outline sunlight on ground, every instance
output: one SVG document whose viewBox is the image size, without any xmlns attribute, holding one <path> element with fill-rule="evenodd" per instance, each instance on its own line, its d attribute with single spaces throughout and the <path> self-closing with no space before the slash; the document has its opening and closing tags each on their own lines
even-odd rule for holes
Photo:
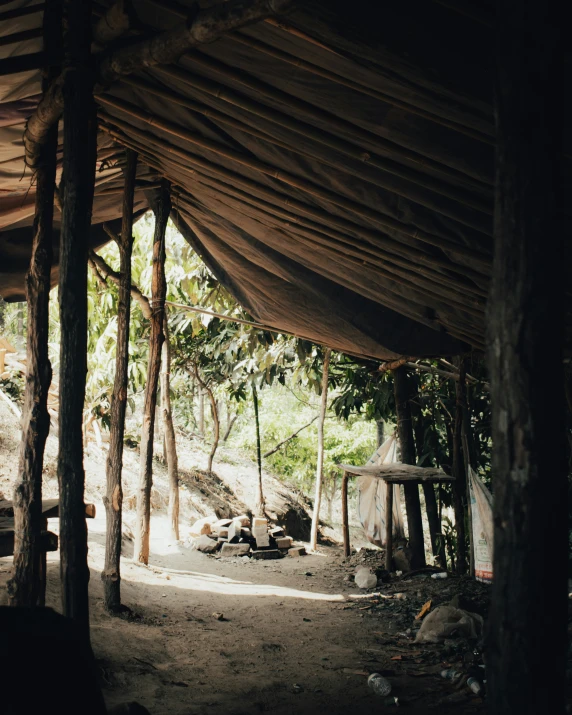
<svg viewBox="0 0 572 715">
<path fill-rule="evenodd" d="M 226 577 L 189 571 L 179 571 L 170 568 L 168 573 L 176 576 L 176 583 L 170 584 L 182 589 L 207 592 L 223 595 L 256 596 L 276 596 L 282 598 L 295 598 L 322 601 L 342 602 L 348 600 L 341 594 L 328 594 L 304 591 L 285 587 L 252 583 L 247 581 L 239 581 Z M 141 579 L 131 578 L 132 574 L 122 576 L 124 580 L 137 584 Z"/>
</svg>

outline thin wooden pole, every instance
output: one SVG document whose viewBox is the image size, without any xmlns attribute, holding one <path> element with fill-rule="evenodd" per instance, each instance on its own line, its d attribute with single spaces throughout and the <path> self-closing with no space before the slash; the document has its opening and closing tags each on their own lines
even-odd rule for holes
<svg viewBox="0 0 572 715">
<path fill-rule="evenodd" d="M 415 450 L 410 404 L 411 391 L 405 367 L 402 366 L 393 371 L 395 399 L 397 418 L 397 428 L 401 450 L 402 463 L 416 465 Z M 404 488 L 409 537 L 409 544 L 412 552 L 411 561 L 412 569 L 422 568 L 426 565 L 424 545 L 422 519 L 419 492 L 419 484 L 415 482 L 405 482 Z"/>
<path fill-rule="evenodd" d="M 256 501 L 256 510 L 259 515 L 263 517 L 265 510 L 265 501 L 263 489 L 262 470 L 261 443 L 260 435 L 259 404 L 258 395 L 255 383 L 253 381 L 252 386 L 253 403 L 255 418 L 257 454 L 258 476 L 258 481 Z"/>
<path fill-rule="evenodd" d="M 331 349 L 327 347 L 324 353 L 321 392 L 321 401 L 318 425 L 318 439 L 317 456 L 316 479 L 314 505 L 311 528 L 310 548 L 316 551 L 317 545 L 322 490 L 323 474 L 324 450 L 324 426 L 327 408 L 328 386 L 329 368 L 331 353 Z"/>
<path fill-rule="evenodd" d="M 568 497 L 563 366 L 565 291 L 569 283 L 563 249 L 569 233 L 565 222 L 559 223 L 562 177 L 561 154 L 566 102 L 567 64 L 563 55 L 568 42 L 564 5 L 557 0 L 499 0 L 495 5 L 497 24 L 496 122 L 497 134 L 495 209 L 495 252 L 488 315 L 489 373 L 491 377 L 494 499 L 494 575 L 487 627 L 487 698 L 490 712 L 499 715 L 531 715 L 543 712 L 565 713 L 567 697 L 566 667 L 568 644 Z"/>
<path fill-rule="evenodd" d="M 179 492 L 178 461 L 175 431 L 173 421 L 171 405 L 170 391 L 171 350 L 168 319 L 168 310 L 165 306 L 164 331 L 165 339 L 162 348 L 161 373 L 161 403 L 165 451 L 169 483 L 168 517 L 172 538 L 179 541 Z"/>
<path fill-rule="evenodd" d="M 455 479 L 452 485 L 455 520 L 455 528 L 457 536 L 456 561 L 456 569 L 459 574 L 465 573 L 467 569 L 466 528 L 465 519 L 467 504 L 467 478 L 463 456 L 462 445 L 463 409 L 463 389 L 460 379 L 455 385 L 456 402 L 455 409 L 455 418 L 453 436 L 452 468 Z M 462 368 L 462 363 L 458 362 L 458 367 Z"/>
<path fill-rule="evenodd" d="M 386 503 L 385 507 L 386 515 L 386 543 L 385 566 L 387 571 L 391 573 L 393 566 L 393 505 L 394 485 L 385 481 L 386 491 Z"/>
<path fill-rule="evenodd" d="M 111 417 L 109 449 L 106 467 L 107 491 L 103 501 L 106 509 L 106 541 L 105 564 L 101 576 L 104 586 L 104 601 L 106 609 L 112 613 L 121 610 L 120 579 L 120 564 L 122 533 L 122 461 L 127 400 L 131 293 L 131 269 L 134 192 L 137 166 L 137 154 L 131 150 L 126 150 L 126 161 L 121 235 L 119 243 L 120 261 L 119 298 L 117 323 L 116 358 L 116 367 L 113 392 L 111 400 Z"/>
<path fill-rule="evenodd" d="M 164 311 L 166 288 L 164 268 L 165 260 L 165 236 L 171 206 L 169 182 L 163 180 L 154 209 L 156 221 L 153 245 L 152 307 L 151 330 L 149 349 L 149 358 L 143 417 L 142 433 L 140 449 L 140 477 L 137 502 L 137 515 L 134 554 L 134 558 L 142 563 L 147 564 L 149 559 L 150 537 L 150 502 L 152 483 L 153 442 L 162 346 L 164 339 Z"/>
<path fill-rule="evenodd" d="M 349 476 L 347 472 L 344 472 L 342 477 L 341 490 L 341 501 L 342 523 L 343 542 L 344 548 L 344 554 L 346 558 L 350 556 L 351 551 L 349 527 L 348 504 L 348 486 Z"/>
<path fill-rule="evenodd" d="M 60 350 L 58 479 L 60 496 L 60 553 L 63 613 L 77 621 L 89 640 L 89 610 L 88 593 L 89 571 L 87 563 L 87 530 L 85 516 L 82 424 L 87 366 L 87 251 L 91 220 L 95 173 L 97 128 L 95 105 L 93 101 L 93 79 L 90 65 L 91 23 L 91 1 L 64 0 L 64 114 L 63 199 L 59 265 L 59 294 L 61 335 Z"/>
<path fill-rule="evenodd" d="M 26 294 L 28 307 L 27 326 L 27 364 L 26 385 L 22 418 L 22 435 L 19 464 L 19 480 L 14 491 L 14 556 L 12 578 L 8 583 L 9 605 L 30 607 L 43 604 L 45 597 L 45 575 L 42 571 L 41 534 L 43 523 L 41 507 L 42 491 L 42 476 L 44 449 L 50 426 L 50 420 L 47 408 L 47 398 L 52 376 L 52 369 L 48 354 L 50 274 L 52 261 L 53 213 L 55 187 L 58 133 L 56 125 L 50 129 L 41 157 L 36 176 L 36 199 L 31 262 L 26 278 Z M 47 3 L 44 15 L 44 47 L 47 57 L 52 57 L 61 39 L 62 4 L 56 0 Z M 47 68 L 42 85 L 44 91 L 55 73 L 54 68 Z"/>
</svg>

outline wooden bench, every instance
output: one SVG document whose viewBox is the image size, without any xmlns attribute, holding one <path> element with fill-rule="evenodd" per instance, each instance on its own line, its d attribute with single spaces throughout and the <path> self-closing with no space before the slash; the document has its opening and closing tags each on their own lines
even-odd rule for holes
<svg viewBox="0 0 572 715">
<path fill-rule="evenodd" d="M 348 483 L 349 477 L 369 477 L 383 480 L 388 487 L 386 494 L 386 570 L 391 571 L 393 551 L 393 490 L 392 485 L 410 483 L 421 484 L 425 482 L 451 482 L 455 480 L 440 469 L 418 467 L 412 465 L 397 463 L 378 465 L 368 465 L 359 467 L 343 464 L 337 465 L 343 472 L 341 497 L 342 503 L 342 527 L 345 557 L 349 557 L 351 551 L 349 531 L 348 498 Z"/>
<path fill-rule="evenodd" d="M 38 606 L 45 606 L 45 601 L 47 558 L 47 552 L 58 551 L 58 536 L 54 533 L 49 531 L 47 521 L 51 518 L 59 518 L 59 499 L 47 499 L 42 501 L 41 557 L 40 562 L 40 587 L 38 601 Z M 0 500 L 0 557 L 8 556 L 14 554 L 14 511 L 13 502 L 6 500 Z M 96 509 L 94 504 L 85 504 L 85 518 L 95 518 Z"/>
</svg>

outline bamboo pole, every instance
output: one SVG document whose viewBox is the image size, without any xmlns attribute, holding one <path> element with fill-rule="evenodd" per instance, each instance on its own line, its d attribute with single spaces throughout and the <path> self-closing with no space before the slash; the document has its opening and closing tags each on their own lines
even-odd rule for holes
<svg viewBox="0 0 572 715">
<path fill-rule="evenodd" d="M 64 62 L 64 119 L 65 125 L 63 167 L 64 185 L 60 240 L 59 275 L 59 293 L 61 334 L 60 347 L 58 480 L 60 497 L 60 563 L 63 613 L 77 621 L 85 637 L 89 642 L 89 608 L 88 593 L 89 571 L 87 561 L 87 531 L 85 519 L 82 424 L 87 366 L 87 237 L 90 231 L 95 174 L 97 125 L 90 65 L 91 1 L 79 3 L 74 0 L 64 0 L 64 47 L 66 51 Z"/>
<path fill-rule="evenodd" d="M 258 472 L 258 480 L 256 496 L 256 512 L 260 517 L 264 516 L 265 510 L 265 501 L 263 488 L 262 471 L 261 443 L 260 434 L 259 407 L 258 393 L 254 381 L 252 384 L 252 391 L 256 431 L 257 458 Z"/>
<path fill-rule="evenodd" d="M 317 457 L 316 476 L 315 495 L 311 529 L 310 548 L 315 551 L 317 547 L 322 489 L 323 475 L 324 449 L 324 426 L 327 408 L 329 365 L 332 352 L 330 348 L 326 348 L 323 361 L 323 369 L 321 391 L 321 400 L 318 427 L 318 438 Z"/>
<path fill-rule="evenodd" d="M 27 363 L 23 413 L 21 421 L 22 433 L 19 460 L 19 479 L 14 490 L 14 553 L 12 577 L 8 583 L 10 605 L 31 608 L 45 601 L 45 573 L 41 573 L 42 556 L 41 533 L 43 529 L 42 508 L 42 477 L 44 449 L 50 426 L 47 404 L 48 393 L 52 378 L 52 369 L 48 352 L 50 279 L 52 262 L 53 214 L 57 157 L 57 128 L 51 128 L 43 149 L 36 176 L 36 197 L 31 261 L 26 278 L 26 295 L 28 308 L 27 325 Z M 61 37 L 62 6 L 60 2 L 49 2 L 45 10 L 42 31 L 46 56 L 52 57 L 60 45 Z M 42 85 L 44 90 L 57 70 L 49 66 L 44 72 Z"/>
<path fill-rule="evenodd" d="M 120 564 L 122 533 L 122 462 L 127 401 L 131 286 L 131 260 L 133 241 L 133 216 L 134 196 L 137 165 L 137 154 L 131 150 L 126 150 L 126 160 L 121 236 L 119 244 L 120 264 L 119 295 L 117 325 L 115 381 L 111 401 L 111 418 L 109 448 L 106 467 L 107 491 L 103 501 L 106 509 L 106 540 L 105 563 L 101 576 L 104 587 L 104 603 L 107 610 L 113 614 L 121 610 L 121 587 Z"/>
<path fill-rule="evenodd" d="M 164 270 L 165 256 L 165 234 L 171 206 L 169 182 L 163 181 L 154 209 L 156 218 L 153 246 L 153 267 L 151 307 L 152 311 L 148 369 L 145 395 L 140 453 L 140 476 L 137 503 L 137 514 L 134 553 L 134 558 L 141 563 L 148 564 L 150 543 L 150 523 L 152 476 L 153 444 L 158 384 L 161 358 L 161 349 L 164 338 L 163 328 L 164 324 L 164 306 L 166 287 Z"/>
</svg>

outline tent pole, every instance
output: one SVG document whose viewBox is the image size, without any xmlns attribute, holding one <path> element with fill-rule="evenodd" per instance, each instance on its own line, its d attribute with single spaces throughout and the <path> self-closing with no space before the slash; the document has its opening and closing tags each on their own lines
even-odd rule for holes
<svg viewBox="0 0 572 715">
<path fill-rule="evenodd" d="M 349 557 L 351 552 L 348 511 L 348 483 L 349 477 L 348 473 L 344 471 L 342 479 L 341 490 L 342 523 L 344 553 L 345 557 Z"/>
<path fill-rule="evenodd" d="M 36 175 L 36 195 L 33 234 L 32 255 L 26 279 L 26 289 L 28 308 L 27 333 L 27 368 L 25 398 L 22 421 L 22 437 L 20 449 L 19 480 L 14 491 L 14 552 L 13 575 L 8 585 L 11 606 L 30 606 L 43 605 L 45 598 L 45 574 L 40 542 L 43 524 L 42 513 L 42 476 L 44 449 L 50 426 L 50 420 L 47 408 L 47 398 L 52 376 L 52 369 L 48 354 L 50 275 L 52 260 L 53 219 L 58 131 L 57 124 L 50 128 L 41 156 Z M 58 72 L 54 60 L 58 56 L 61 44 L 62 8 L 60 0 L 53 0 L 46 4 L 43 25 L 44 52 L 50 66 L 45 69 L 42 86 L 44 91 Z"/>
<path fill-rule="evenodd" d="M 386 543 L 385 566 L 388 572 L 392 572 L 393 550 L 393 504 L 394 484 L 385 481 L 386 491 L 386 504 L 385 508 L 386 514 Z"/>
<path fill-rule="evenodd" d="M 557 0 L 499 0 L 496 4 L 497 31 L 495 92 L 497 141 L 494 232 L 495 246 L 491 292 L 488 310 L 488 355 L 492 402 L 494 503 L 494 575 L 488 626 L 487 665 L 489 712 L 499 715 L 532 715 L 547 709 L 555 713 L 565 712 L 567 631 L 568 498 L 563 365 L 565 287 L 563 248 L 570 227 L 559 223 L 562 138 L 564 106 L 564 9 Z"/>
<path fill-rule="evenodd" d="M 85 518 L 82 418 L 83 414 L 87 365 L 87 254 L 93 201 L 97 141 L 97 123 L 93 91 L 90 48 L 91 40 L 91 1 L 64 0 L 64 99 L 63 199 L 59 267 L 59 292 L 61 335 L 60 350 L 58 483 L 60 496 L 60 540 L 63 613 L 78 622 L 85 636 L 89 640 L 89 614 L 88 593 L 89 571 L 87 561 L 87 530 Z"/>
</svg>

